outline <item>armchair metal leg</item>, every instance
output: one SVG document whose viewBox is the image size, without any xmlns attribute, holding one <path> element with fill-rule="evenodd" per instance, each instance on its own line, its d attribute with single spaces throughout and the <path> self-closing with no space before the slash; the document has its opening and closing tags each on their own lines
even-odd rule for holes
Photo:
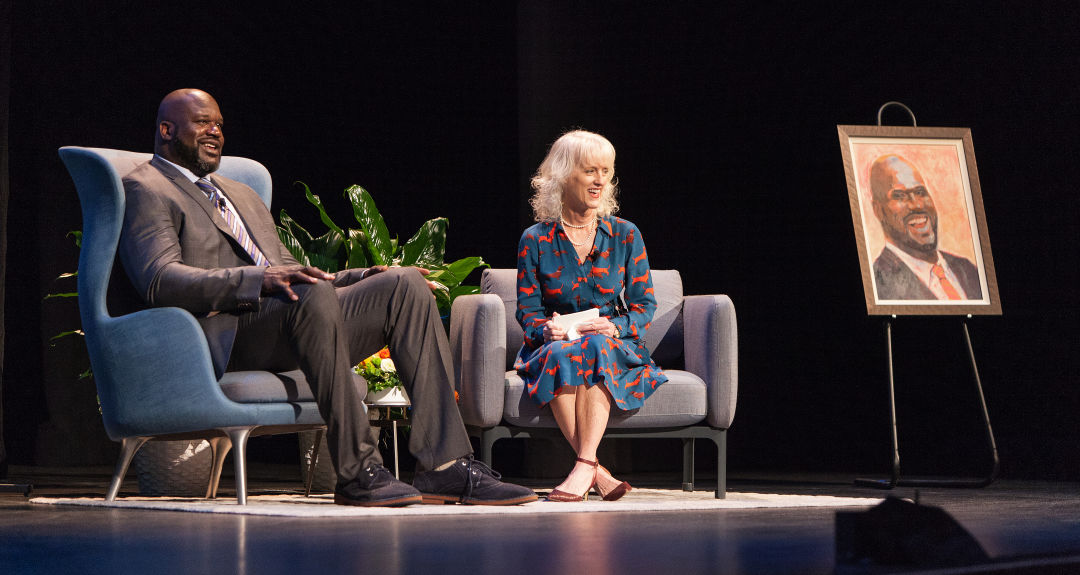
<svg viewBox="0 0 1080 575">
<path fill-rule="evenodd" d="M 324 437 L 325 427 L 317 429 L 311 453 L 311 457 L 308 470 L 304 496 L 309 497 L 317 465 L 322 441 Z"/>
<path fill-rule="evenodd" d="M 227 436 L 220 436 L 207 440 L 211 447 L 213 458 L 212 467 L 206 495 L 206 499 L 215 499 L 219 485 L 224 461 L 232 446 L 231 439 Z"/>
<path fill-rule="evenodd" d="M 122 439 L 121 452 L 109 487 L 105 497 L 105 501 L 114 501 L 119 491 L 135 453 L 151 438 L 148 437 L 131 437 Z"/>
<path fill-rule="evenodd" d="M 228 435 L 235 449 L 234 458 L 237 499 L 239 505 L 246 505 L 247 496 L 246 465 L 246 443 L 253 427 L 232 427 L 223 429 Z"/>
</svg>

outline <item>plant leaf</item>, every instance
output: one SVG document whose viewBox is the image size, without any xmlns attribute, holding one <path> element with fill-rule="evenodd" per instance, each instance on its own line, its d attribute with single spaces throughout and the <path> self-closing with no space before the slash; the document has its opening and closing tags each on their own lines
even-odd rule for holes
<svg viewBox="0 0 1080 575">
<path fill-rule="evenodd" d="M 455 285 L 465 280 L 475 269 L 483 267 L 491 267 L 478 256 L 471 256 L 457 260 L 447 265 L 448 269 L 457 279 Z"/>
<path fill-rule="evenodd" d="M 418 265 L 426 267 L 443 263 L 448 222 L 447 218 L 433 218 L 424 223 L 412 237 L 404 244 L 400 265 Z"/>
<path fill-rule="evenodd" d="M 366 246 L 371 265 L 389 265 L 393 262 L 394 248 L 387 227 L 370 194 L 363 188 L 354 184 L 345 190 L 344 195 L 350 202 L 353 208 L 354 216 L 366 235 Z"/>
<path fill-rule="evenodd" d="M 309 265 L 308 259 L 303 247 L 305 243 L 309 243 L 312 239 L 310 234 L 301 226 L 297 223 L 282 209 L 279 214 L 279 220 L 281 224 L 277 227 L 279 238 L 296 260 L 302 264 Z"/>
<path fill-rule="evenodd" d="M 449 290 L 437 289 L 433 291 L 433 292 L 441 316 L 445 316 L 449 313 L 452 303 Z"/>
<path fill-rule="evenodd" d="M 282 227 L 286 228 L 293 237 L 301 244 L 310 242 L 313 238 L 311 234 L 282 209 L 279 214 L 279 220 Z"/>
<path fill-rule="evenodd" d="M 479 285 L 460 285 L 450 290 L 450 298 L 453 299 L 462 295 L 466 295 L 479 294 L 481 289 Z"/>
<path fill-rule="evenodd" d="M 346 268 L 365 268 L 370 266 L 370 260 L 366 253 L 367 237 L 363 231 L 350 228 L 348 231 L 349 236 L 345 244 L 346 245 L 347 259 Z"/>
<path fill-rule="evenodd" d="M 305 189 L 305 196 L 309 202 L 316 207 L 320 215 L 321 221 L 331 230 L 336 232 L 343 238 L 346 234 L 342 229 L 334 223 L 327 213 L 319 197 L 311 192 L 308 186 L 302 182 L 295 182 Z"/>
<path fill-rule="evenodd" d="M 54 341 L 73 335 L 78 335 L 82 336 L 86 334 L 80 329 L 75 330 L 70 330 L 62 332 L 50 337 L 49 341 Z"/>
<path fill-rule="evenodd" d="M 63 293 L 54 293 L 48 294 L 42 299 L 45 300 L 56 298 L 78 298 L 78 292 L 65 292 Z"/>
<path fill-rule="evenodd" d="M 316 239 L 309 232 L 282 210 L 279 217 L 282 224 L 279 228 L 279 237 L 297 261 L 305 265 L 311 265 L 331 273 L 338 271 L 341 267 L 344 259 L 342 252 L 343 246 L 343 237 L 332 229 Z"/>
<path fill-rule="evenodd" d="M 306 251 L 310 260 L 309 264 L 330 273 L 334 273 L 340 270 L 344 259 L 343 254 L 343 240 L 339 233 L 329 229 L 324 235 L 314 239 Z"/>
<path fill-rule="evenodd" d="M 460 259 L 450 264 L 446 264 L 431 267 L 431 272 L 427 277 L 431 280 L 440 282 L 447 286 L 452 290 L 467 278 L 470 273 L 475 269 L 479 267 L 490 267 L 479 257 L 475 256 Z"/>
<path fill-rule="evenodd" d="M 310 265 L 307 256 L 304 252 L 303 248 L 298 240 L 289 230 L 279 225 L 277 228 L 279 238 L 289 251 L 292 256 L 300 263 L 306 265 Z"/>
</svg>

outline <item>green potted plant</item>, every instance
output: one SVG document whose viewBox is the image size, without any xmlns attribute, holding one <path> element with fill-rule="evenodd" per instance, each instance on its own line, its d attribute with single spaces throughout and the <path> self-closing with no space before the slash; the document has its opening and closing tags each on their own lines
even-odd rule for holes
<svg viewBox="0 0 1080 575">
<path fill-rule="evenodd" d="M 400 266 L 419 266 L 432 271 L 427 278 L 436 284 L 435 296 L 443 319 L 447 323 L 452 302 L 458 295 L 479 293 L 479 286 L 461 284 L 474 270 L 487 265 L 480 256 L 467 257 L 448 263 L 444 262 L 445 248 L 448 219 L 440 217 L 427 220 L 410 239 L 402 244 L 396 235 L 392 237 L 369 192 L 357 185 L 350 186 L 344 192 L 352 207 L 359 229 L 346 229 L 339 226 L 329 217 L 320 199 L 302 182 L 297 182 L 304 190 L 306 199 L 317 208 L 322 222 L 329 229 L 320 236 L 313 236 L 282 209 L 279 216 L 278 236 L 296 259 L 302 263 L 315 266 L 332 273 L 347 268 L 369 267 L 375 265 Z"/>
<path fill-rule="evenodd" d="M 342 228 L 331 219 L 319 197 L 304 182 L 297 182 L 303 189 L 306 198 L 316 209 L 327 230 L 317 237 L 304 228 L 282 209 L 279 214 L 278 236 L 297 261 L 332 273 L 343 269 L 366 267 L 375 265 L 423 267 L 432 272 L 426 277 L 437 285 L 434 294 L 445 326 L 449 328 L 449 316 L 453 300 L 460 295 L 479 293 L 479 286 L 462 284 L 475 269 L 488 266 L 480 257 L 465 257 L 450 263 L 444 263 L 446 236 L 449 221 L 445 218 L 429 219 L 404 243 L 390 233 L 369 192 L 356 184 L 345 189 L 344 196 L 350 203 L 358 228 Z M 368 384 L 368 403 L 404 412 L 409 402 L 387 349 L 383 349 L 360 362 L 354 369 Z M 312 490 L 325 491 L 334 489 L 335 476 L 323 441 L 312 481 Z M 306 482 L 311 458 L 315 457 L 314 432 L 302 432 L 300 439 L 302 477 Z M 372 417 L 379 411 L 371 410 Z"/>
</svg>

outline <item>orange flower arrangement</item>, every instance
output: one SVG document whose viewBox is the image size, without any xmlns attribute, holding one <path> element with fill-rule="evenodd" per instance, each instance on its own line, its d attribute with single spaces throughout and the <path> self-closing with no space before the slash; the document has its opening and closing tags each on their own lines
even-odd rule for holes
<svg viewBox="0 0 1080 575">
<path fill-rule="evenodd" d="M 380 351 L 365 359 L 354 367 L 354 371 L 364 377 L 368 384 L 369 393 L 379 391 L 401 385 L 400 377 L 392 360 L 388 348 L 384 347 Z"/>
</svg>

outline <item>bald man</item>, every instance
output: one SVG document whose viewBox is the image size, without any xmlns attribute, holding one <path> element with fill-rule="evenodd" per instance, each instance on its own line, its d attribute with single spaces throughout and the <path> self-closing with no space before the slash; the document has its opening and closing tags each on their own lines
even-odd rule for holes
<svg viewBox="0 0 1080 575">
<path fill-rule="evenodd" d="M 337 474 L 336 504 L 367 506 L 397 506 L 423 502 L 508 505 L 537 500 L 531 489 L 499 481 L 499 475 L 473 458 L 471 445 L 453 398 L 454 380 L 448 344 L 433 296 L 418 268 L 347 270 L 334 274 L 299 264 L 279 240 L 271 214 L 259 196 L 248 186 L 214 174 L 220 163 L 224 141 L 222 114 L 216 101 L 204 91 L 188 89 L 171 92 L 160 102 L 153 158 L 124 177 L 127 204 L 118 253 L 132 283 L 147 305 L 181 307 L 193 313 L 207 336 L 215 371 L 264 370 L 279 372 L 300 368 L 305 374 L 327 426 L 327 441 Z M 352 366 L 388 344 L 413 408 L 410 450 L 418 460 L 412 486 L 399 481 L 384 467 L 353 379 Z M 226 214 L 240 222 L 239 230 L 227 222 Z"/>
<path fill-rule="evenodd" d="M 874 269 L 878 300 L 964 300 L 981 299 L 982 295 L 978 271 L 975 265 L 964 257 L 938 250 L 938 215 L 932 198 L 919 169 L 899 155 L 884 155 L 873 161 L 870 170 L 870 185 L 872 193 L 872 205 L 875 215 L 881 223 L 885 238 L 885 247 L 874 262 Z"/>
</svg>

